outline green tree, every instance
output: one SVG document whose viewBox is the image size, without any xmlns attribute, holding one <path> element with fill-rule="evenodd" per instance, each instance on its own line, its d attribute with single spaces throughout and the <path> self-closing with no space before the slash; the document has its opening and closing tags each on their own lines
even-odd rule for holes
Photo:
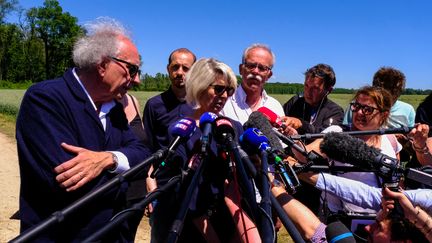
<svg viewBox="0 0 432 243">
<path fill-rule="evenodd" d="M 77 24 L 77 18 L 72 16 L 67 12 L 63 12 L 63 11 L 57 0 L 45 0 L 43 7 L 35 8 L 31 8 L 27 13 L 27 17 L 29 22 L 30 32 L 35 34 L 38 38 L 42 40 L 44 48 L 45 66 L 45 78 L 53 78 L 60 75 L 69 67 L 73 65 L 71 52 L 76 38 L 85 31 Z"/>
</svg>

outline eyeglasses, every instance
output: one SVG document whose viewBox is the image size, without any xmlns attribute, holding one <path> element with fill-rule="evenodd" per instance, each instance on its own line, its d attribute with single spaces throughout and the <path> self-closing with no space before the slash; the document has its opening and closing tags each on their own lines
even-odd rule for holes
<svg viewBox="0 0 432 243">
<path fill-rule="evenodd" d="M 209 85 L 210 88 L 211 86 L 214 90 L 216 95 L 221 96 L 226 91 L 228 96 L 232 96 L 234 93 L 235 89 L 233 87 L 220 85 Z"/>
<path fill-rule="evenodd" d="M 362 110 L 363 114 L 368 115 L 369 115 L 373 114 L 375 110 L 380 110 L 377 108 L 366 105 L 363 105 L 359 103 L 355 102 L 351 102 L 353 103 L 350 103 L 351 109 L 354 112 L 359 112 L 357 111 Z"/>
<path fill-rule="evenodd" d="M 244 62 L 243 64 L 248 71 L 252 71 L 256 68 L 258 68 L 259 72 L 265 73 L 263 72 L 269 72 L 271 69 L 272 68 L 258 63 L 254 63 Z"/>
<path fill-rule="evenodd" d="M 141 73 L 141 71 L 138 65 L 133 64 L 124 60 L 114 57 L 110 56 L 109 58 L 118 62 L 125 63 L 128 70 L 129 74 L 132 80 L 133 79 L 134 79 L 137 74 L 140 75 Z"/>
</svg>

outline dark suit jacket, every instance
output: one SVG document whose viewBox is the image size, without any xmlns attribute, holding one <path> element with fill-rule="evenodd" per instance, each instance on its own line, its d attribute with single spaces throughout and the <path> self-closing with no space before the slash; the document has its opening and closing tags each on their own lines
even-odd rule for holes
<svg viewBox="0 0 432 243">
<path fill-rule="evenodd" d="M 50 216 L 53 212 L 61 210 L 87 193 L 110 180 L 115 174 L 104 171 L 96 178 L 81 188 L 73 192 L 67 192 L 59 186 L 55 179 L 56 175 L 53 170 L 58 165 L 76 156 L 65 151 L 59 146 L 62 142 L 96 151 L 119 151 L 125 154 L 131 167 L 148 157 L 148 151 L 143 144 L 139 142 L 129 127 L 121 104 L 117 103 L 107 116 L 107 122 L 105 131 L 90 101 L 70 70 L 65 73 L 63 77 L 38 83 L 29 88 L 24 96 L 17 119 L 16 132 L 21 179 L 20 202 L 21 232 L 24 231 Z M 42 241 L 54 241 L 61 242 L 80 241 L 93 233 L 102 226 L 123 206 L 125 185 L 115 188 L 102 197 L 68 217 L 57 227 L 44 232 L 38 239 Z M 133 241 L 129 237 L 126 229 L 126 235 L 116 231 L 109 241 Z"/>
</svg>

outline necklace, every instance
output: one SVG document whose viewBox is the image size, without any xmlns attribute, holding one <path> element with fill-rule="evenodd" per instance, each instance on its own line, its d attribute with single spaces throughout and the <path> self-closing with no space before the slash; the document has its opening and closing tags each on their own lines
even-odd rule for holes
<svg viewBox="0 0 432 243">
<path fill-rule="evenodd" d="M 318 107 L 317 111 L 312 113 L 310 117 L 309 118 L 310 120 L 309 122 L 312 126 L 315 121 L 316 121 L 316 117 L 317 118 L 321 108 L 324 100 L 325 98 L 324 96 L 321 100 L 320 105 Z M 305 118 L 305 110 L 306 100 L 304 100 L 303 107 L 303 120 L 307 120 Z"/>
</svg>

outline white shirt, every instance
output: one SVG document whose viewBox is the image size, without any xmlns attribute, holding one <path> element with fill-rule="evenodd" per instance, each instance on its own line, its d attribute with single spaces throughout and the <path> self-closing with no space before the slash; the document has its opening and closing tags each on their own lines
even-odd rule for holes
<svg viewBox="0 0 432 243">
<path fill-rule="evenodd" d="M 107 151 L 113 153 L 117 156 L 118 162 L 118 164 L 115 170 L 109 172 L 111 172 L 120 173 L 129 169 L 130 167 L 127 157 L 121 152 L 117 151 Z M 106 130 L 106 116 L 115 105 L 115 101 L 113 99 L 112 101 L 106 102 L 102 104 L 100 112 L 99 111 L 98 116 L 103 126 L 105 132 Z M 88 92 L 85 88 L 81 81 L 76 73 L 75 68 L 73 68 L 72 72 L 74 76 L 80 85 L 90 101 L 96 112 L 97 108 L 94 102 Z"/>
<path fill-rule="evenodd" d="M 246 102 L 246 98 L 247 96 L 244 90 L 241 85 L 237 89 L 234 95 L 228 98 L 224 107 L 220 114 L 224 116 L 228 117 L 239 122 L 243 124 L 247 121 L 250 115 L 253 111 Z M 285 115 L 282 106 L 279 101 L 268 95 L 265 90 L 263 90 L 261 99 L 259 104 L 257 104 L 257 108 L 264 107 L 268 108 L 281 117 Z"/>
<path fill-rule="evenodd" d="M 351 203 L 343 202 L 336 196 L 329 194 L 326 196 L 329 210 L 333 212 L 337 212 L 340 210 L 347 212 L 372 213 L 376 213 L 376 210 L 363 208 Z M 376 175 L 372 172 L 347 172 L 338 174 L 339 177 L 347 178 L 353 180 L 361 182 L 373 187 L 378 187 L 380 183 Z M 381 148 L 380 146 L 381 153 L 393 158 L 396 158 L 396 154 L 402 149 L 402 146 L 398 141 L 396 145 L 397 146 L 396 151 L 393 147 L 392 143 L 386 135 L 380 136 L 381 140 Z M 343 131 L 339 126 L 331 126 L 327 128 L 321 133 L 326 133 L 331 131 L 336 132 Z M 339 166 L 352 166 L 351 164 L 343 163 L 338 161 L 334 161 L 334 165 Z M 324 195 L 321 196 L 324 197 Z"/>
</svg>

